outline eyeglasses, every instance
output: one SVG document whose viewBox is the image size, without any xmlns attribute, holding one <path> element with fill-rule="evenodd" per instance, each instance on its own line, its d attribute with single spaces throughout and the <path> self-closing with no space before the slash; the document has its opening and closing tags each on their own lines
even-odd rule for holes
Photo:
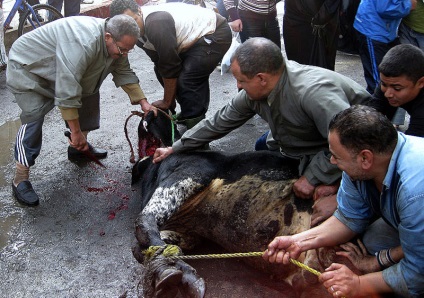
<svg viewBox="0 0 424 298">
<path fill-rule="evenodd" d="M 134 47 L 133 49 L 120 49 L 122 48 L 118 46 L 114 38 L 112 36 L 112 40 L 115 45 L 117 48 L 119 52 L 119 56 L 122 57 L 124 55 L 128 55 L 128 53 L 130 53 L 134 51 Z"/>
</svg>

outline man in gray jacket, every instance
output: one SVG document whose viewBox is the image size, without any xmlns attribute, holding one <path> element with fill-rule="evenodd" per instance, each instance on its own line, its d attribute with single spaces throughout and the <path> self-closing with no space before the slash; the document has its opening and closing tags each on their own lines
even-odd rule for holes
<svg viewBox="0 0 424 298">
<path fill-rule="evenodd" d="M 151 109 L 139 85 L 139 80 L 130 67 L 127 55 L 134 46 L 139 36 L 139 29 L 137 24 L 132 18 L 122 15 L 107 20 L 81 16 L 61 19 L 26 34 L 15 41 L 9 53 L 9 64 L 7 70 L 7 86 L 14 96 L 22 112 L 20 117 L 22 124 L 17 134 L 15 148 L 16 172 L 12 185 L 14 195 L 20 203 L 31 206 L 39 205 L 39 198 L 29 181 L 29 169 L 34 163 L 41 150 L 42 136 L 42 127 L 45 115 L 56 106 L 60 109 L 63 118 L 71 131 L 70 144 L 67 157 L 74 160 L 84 155 L 80 151 L 89 151 L 99 158 L 106 157 L 106 151 L 92 147 L 86 140 L 88 131 L 99 128 L 99 88 L 108 74 L 112 73 L 116 87 L 121 86 L 129 96 L 132 104 L 140 104 L 142 109 L 146 112 Z"/>
<path fill-rule="evenodd" d="M 332 214 L 336 206 L 335 196 L 342 172 L 335 165 L 331 164 L 327 138 L 329 122 L 335 114 L 353 105 L 369 100 L 370 96 L 366 90 L 354 81 L 338 73 L 318 67 L 299 64 L 293 61 L 285 61 L 279 48 L 270 40 L 263 38 L 251 38 L 242 44 L 232 57 L 231 70 L 237 81 L 238 88 L 242 89 L 235 98 L 220 110 L 211 118 L 202 121 L 184 134 L 180 140 L 174 143 L 172 147 L 157 149 L 154 156 L 154 162 L 159 162 L 173 152 L 179 152 L 200 148 L 209 142 L 224 136 L 257 114 L 268 122 L 270 130 L 267 140 L 268 149 L 278 149 L 287 158 L 299 161 L 299 179 L 294 185 L 294 192 L 298 197 L 306 199 L 310 198 L 331 197 L 334 205 L 323 218 L 314 216 L 312 226 Z M 319 186 L 321 191 L 317 193 Z"/>
</svg>

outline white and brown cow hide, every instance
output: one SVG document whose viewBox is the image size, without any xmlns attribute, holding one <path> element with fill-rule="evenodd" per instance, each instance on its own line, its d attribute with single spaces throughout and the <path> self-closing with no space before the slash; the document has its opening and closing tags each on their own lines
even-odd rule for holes
<svg viewBox="0 0 424 298">
<path fill-rule="evenodd" d="M 193 152 L 173 154 L 158 164 L 153 164 L 150 157 L 140 161 L 133 167 L 133 182 L 140 180 L 142 196 L 142 209 L 136 221 L 136 237 L 139 245 L 134 249 L 134 255 L 139 261 L 144 263 L 149 272 L 144 278 L 143 284 L 145 297 L 159 296 L 166 297 L 174 297 L 179 291 L 185 297 L 203 297 L 205 290 L 204 280 L 196 274 L 195 270 L 182 261 L 172 261 L 160 256 L 154 259 L 146 260 L 140 252 L 152 245 L 177 244 L 184 250 L 190 249 L 200 241 L 205 238 L 217 243 L 228 252 L 249 252 L 264 251 L 275 236 L 294 234 L 310 228 L 312 208 L 312 200 L 303 200 L 295 197 L 291 187 L 297 176 L 297 167 L 287 162 L 278 152 L 262 151 L 241 153 L 232 155 L 213 151 L 197 151 Z M 291 283 L 300 297 L 330 297 L 326 290 L 318 281 L 316 276 L 293 265 L 271 264 L 259 257 L 243 259 L 258 270 L 272 274 L 277 282 L 281 280 Z M 302 255 L 299 261 L 304 262 L 321 272 L 337 259 L 333 249 L 326 249 L 319 259 L 315 250 Z"/>
</svg>

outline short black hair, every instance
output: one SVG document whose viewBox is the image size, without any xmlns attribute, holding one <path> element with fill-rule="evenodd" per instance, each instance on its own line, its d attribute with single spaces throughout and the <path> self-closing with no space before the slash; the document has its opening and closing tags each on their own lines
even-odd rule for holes
<svg viewBox="0 0 424 298">
<path fill-rule="evenodd" d="M 376 110 L 374 108 L 362 105 L 354 105 L 335 115 L 330 122 L 329 127 L 330 132 L 334 131 L 338 134 L 341 145 L 348 149 L 351 153 L 356 154 L 365 149 L 367 149 L 375 153 L 385 154 L 392 153 L 397 143 L 398 135 L 396 130 L 390 120 L 385 116 Z"/>
<path fill-rule="evenodd" d="M 139 7 L 137 3 L 133 0 L 113 0 L 110 5 L 109 9 L 110 13 L 110 17 L 112 17 L 119 14 L 123 14 L 125 10 L 130 9 L 133 13 L 138 13 L 138 9 Z"/>
<path fill-rule="evenodd" d="M 424 52 L 419 48 L 413 45 L 407 44 L 402 44 L 394 47 L 389 50 L 383 58 L 381 63 L 379 65 L 379 72 L 387 77 L 393 77 L 406 76 L 410 80 L 415 83 L 422 77 L 424 76 Z"/>
</svg>

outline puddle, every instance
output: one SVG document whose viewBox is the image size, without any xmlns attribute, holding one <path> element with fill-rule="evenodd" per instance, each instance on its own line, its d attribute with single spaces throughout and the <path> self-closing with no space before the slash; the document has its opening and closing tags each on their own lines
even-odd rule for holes
<svg viewBox="0 0 424 298">
<path fill-rule="evenodd" d="M 11 235 L 15 233 L 17 228 L 18 228 L 21 221 L 21 216 L 18 214 L 11 214 L 3 218 L 0 218 L 0 251 L 2 251 L 8 244 L 9 239 Z M 0 205 L 1 209 L 2 208 L 4 207 Z"/>
<path fill-rule="evenodd" d="M 9 121 L 0 126 L 0 168 L 5 166 L 9 164 L 13 159 L 13 148 L 17 132 L 21 124 L 20 119 L 13 121 Z M 5 175 L 4 171 L 0 171 L 0 186 L 4 186 L 9 185 L 9 181 L 6 181 Z"/>
</svg>

